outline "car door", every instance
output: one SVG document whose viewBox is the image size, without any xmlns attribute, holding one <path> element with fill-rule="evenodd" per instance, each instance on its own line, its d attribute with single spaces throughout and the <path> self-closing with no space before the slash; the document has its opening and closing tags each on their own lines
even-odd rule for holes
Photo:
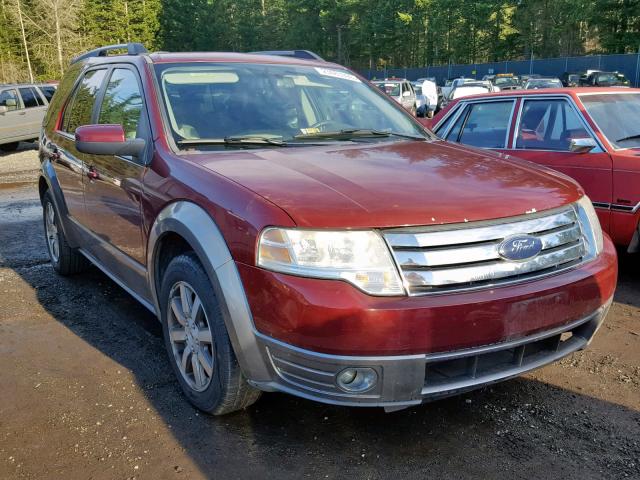
<svg viewBox="0 0 640 480">
<path fill-rule="evenodd" d="M 142 219 L 141 210 L 142 180 L 146 169 L 144 159 L 122 156 L 83 154 L 84 168 L 84 191 L 87 225 L 97 240 L 90 245 L 90 253 L 110 271 L 134 289 L 144 289 L 145 263 L 145 250 L 142 238 Z M 111 69 L 105 86 L 98 99 L 98 106 L 94 115 L 96 124 L 122 124 L 127 139 L 143 138 L 150 142 L 148 117 L 144 103 L 140 81 L 137 71 L 132 66 L 118 65 Z M 147 291 L 141 290 L 135 292 L 146 297 Z"/>
<path fill-rule="evenodd" d="M 8 88 L 0 91 L 0 106 L 4 106 L 8 109 L 4 112 L 0 113 L 0 142 L 8 142 L 21 139 L 25 126 L 26 111 L 23 107 L 22 102 L 18 94 L 17 88 Z"/>
<path fill-rule="evenodd" d="M 566 174 L 580 183 L 596 208 L 603 229 L 608 232 L 610 225 L 610 211 L 608 207 L 612 202 L 612 160 L 592 131 L 571 99 L 567 97 L 541 97 L 534 98 L 523 98 L 521 103 L 516 121 L 514 138 L 510 149 L 504 151 L 515 156 L 546 166 Z M 594 142 L 596 147 L 587 152 L 577 153 L 571 150 L 572 140 L 587 139 Z"/>
<path fill-rule="evenodd" d="M 48 140 L 47 150 L 50 152 L 49 157 L 56 174 L 58 182 L 63 192 L 66 205 L 71 220 L 80 225 L 86 225 L 83 186 L 83 171 L 82 154 L 77 151 L 75 144 L 75 131 L 77 127 L 91 123 L 97 95 L 106 76 L 107 69 L 105 67 L 87 70 L 77 83 L 72 94 L 64 107 L 62 118 L 56 129 Z"/>
<path fill-rule="evenodd" d="M 24 108 L 24 114 L 22 120 L 22 134 L 23 138 L 38 138 L 40 129 L 47 107 L 44 99 L 36 89 L 32 86 L 26 86 L 24 87 L 19 87 L 18 90 L 21 97 Z"/>
</svg>

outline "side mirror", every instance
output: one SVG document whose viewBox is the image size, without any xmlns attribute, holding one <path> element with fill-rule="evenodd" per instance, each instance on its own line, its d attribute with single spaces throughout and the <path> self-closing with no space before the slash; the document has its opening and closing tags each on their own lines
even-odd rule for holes
<svg viewBox="0 0 640 480">
<path fill-rule="evenodd" d="M 597 147 L 597 144 L 593 138 L 578 138 L 576 139 L 571 139 L 569 148 L 571 152 L 576 153 L 587 153 Z"/>
<path fill-rule="evenodd" d="M 402 95 L 404 97 L 409 97 L 411 96 L 411 92 L 407 91 L 404 91 Z"/>
<path fill-rule="evenodd" d="M 0 115 L 2 115 L 8 111 L 8 107 L 4 105 L 1 105 L 0 108 Z"/>
<path fill-rule="evenodd" d="M 106 124 L 102 125 L 89 125 L 78 127 L 75 132 L 75 142 L 77 150 L 83 153 L 98 155 L 139 156 L 143 153 L 146 143 L 144 139 L 137 138 L 132 140 L 126 140 L 124 131 L 122 125 L 112 124 Z"/>
<path fill-rule="evenodd" d="M 17 108 L 17 102 L 15 98 L 9 98 L 5 100 L 5 104 L 8 110 Z"/>
</svg>

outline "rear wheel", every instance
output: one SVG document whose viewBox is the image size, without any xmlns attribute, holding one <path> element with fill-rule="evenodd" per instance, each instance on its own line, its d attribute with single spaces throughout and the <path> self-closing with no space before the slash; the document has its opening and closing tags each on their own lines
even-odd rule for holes
<svg viewBox="0 0 640 480">
<path fill-rule="evenodd" d="M 257 401 L 261 392 L 248 384 L 242 373 L 230 341 L 224 322 L 220 305 L 207 275 L 195 254 L 191 252 L 177 256 L 171 261 L 163 277 L 160 298 L 162 309 L 162 321 L 165 344 L 173 370 L 177 377 L 183 392 L 192 404 L 201 410 L 214 415 L 221 415 L 245 408 Z"/>
<path fill-rule="evenodd" d="M 1 144 L 0 147 L 0 151 L 7 152 L 11 152 L 16 151 L 19 145 L 19 142 L 10 142 L 12 143 Z"/>
<path fill-rule="evenodd" d="M 90 264 L 83 255 L 75 249 L 71 248 L 68 244 L 60 223 L 57 212 L 54 205 L 51 193 L 48 190 L 43 197 L 43 218 L 47 248 L 52 265 L 58 274 L 65 276 L 81 272 Z"/>
</svg>

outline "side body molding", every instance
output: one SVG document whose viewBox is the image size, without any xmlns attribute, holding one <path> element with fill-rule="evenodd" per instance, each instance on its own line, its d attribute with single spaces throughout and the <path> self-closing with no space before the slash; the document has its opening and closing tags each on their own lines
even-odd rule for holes
<svg viewBox="0 0 640 480">
<path fill-rule="evenodd" d="M 198 256 L 208 275 L 221 305 L 225 324 L 235 352 L 244 375 L 251 382 L 269 381 L 271 376 L 260 350 L 250 309 L 242 283 L 234 261 L 219 229 L 211 217 L 201 208 L 195 204 L 187 201 L 178 201 L 165 207 L 158 216 L 149 233 L 147 256 L 149 280 L 156 311 L 160 317 L 161 308 L 158 298 L 159 283 L 156 279 L 156 266 L 158 262 L 158 242 L 164 234 L 172 232 L 180 235 L 188 242 Z"/>
<path fill-rule="evenodd" d="M 47 159 L 41 163 L 41 176 L 47 184 L 48 190 L 52 193 L 54 206 L 57 215 L 60 220 L 65 237 L 67 241 L 72 248 L 77 248 L 81 246 L 75 230 L 69 220 L 69 214 L 61 187 L 59 183 L 54 169 L 50 161 Z"/>
</svg>

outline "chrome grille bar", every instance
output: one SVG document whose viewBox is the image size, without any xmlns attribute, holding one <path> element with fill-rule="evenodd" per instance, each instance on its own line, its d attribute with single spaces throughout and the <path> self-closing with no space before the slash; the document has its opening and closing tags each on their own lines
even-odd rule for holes
<svg viewBox="0 0 640 480">
<path fill-rule="evenodd" d="M 575 210 L 571 207 L 555 213 L 539 214 L 535 218 L 519 219 L 509 219 L 498 222 L 484 223 L 468 223 L 451 226 L 423 227 L 388 230 L 384 235 L 393 252 L 397 264 L 401 271 L 408 291 L 413 295 L 461 289 L 478 288 L 527 279 L 569 267 L 579 263 L 586 253 L 585 243 Z M 542 251 L 535 257 L 522 261 L 512 261 L 502 258 L 499 253 L 500 244 L 508 237 L 523 234 L 535 236 L 542 241 Z"/>
</svg>

